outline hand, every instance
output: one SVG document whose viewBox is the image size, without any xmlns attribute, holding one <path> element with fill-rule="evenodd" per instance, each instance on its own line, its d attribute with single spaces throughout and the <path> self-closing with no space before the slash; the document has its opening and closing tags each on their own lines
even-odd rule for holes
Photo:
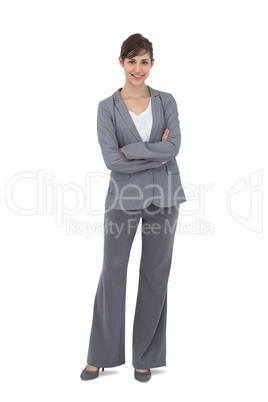
<svg viewBox="0 0 268 402">
<path fill-rule="evenodd" d="M 123 154 L 124 152 L 123 151 L 123 147 L 119 148 L 119 152 L 120 150 Z"/>
<path fill-rule="evenodd" d="M 168 162 L 166 161 L 164 162 L 161 163 L 164 164 Z"/>
<path fill-rule="evenodd" d="M 168 128 L 164 131 L 163 137 L 162 135 L 162 140 L 167 140 L 168 136 L 168 135 L 170 132 Z"/>
</svg>

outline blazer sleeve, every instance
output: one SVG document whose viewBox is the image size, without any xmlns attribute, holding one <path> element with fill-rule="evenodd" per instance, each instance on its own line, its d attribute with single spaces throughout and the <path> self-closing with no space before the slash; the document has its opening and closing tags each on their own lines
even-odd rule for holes
<svg viewBox="0 0 268 402">
<path fill-rule="evenodd" d="M 139 158 L 128 157 L 119 150 L 119 145 L 116 136 L 116 134 L 111 114 L 105 105 L 103 101 L 98 103 L 97 122 L 97 127 L 98 139 L 105 164 L 108 169 L 119 172 L 128 173 L 132 173 L 148 169 L 155 168 L 162 166 L 162 161 L 149 161 L 145 158 Z"/>
<path fill-rule="evenodd" d="M 147 141 L 143 142 L 137 142 L 128 144 L 123 147 L 123 151 L 127 158 L 142 159 L 146 159 L 152 161 L 167 161 L 171 160 L 175 158 L 179 152 L 181 141 L 181 136 L 180 125 L 176 101 L 172 95 L 168 94 L 165 101 L 163 103 L 166 122 L 166 126 L 170 131 L 168 139 L 159 142 L 151 143 Z"/>
</svg>

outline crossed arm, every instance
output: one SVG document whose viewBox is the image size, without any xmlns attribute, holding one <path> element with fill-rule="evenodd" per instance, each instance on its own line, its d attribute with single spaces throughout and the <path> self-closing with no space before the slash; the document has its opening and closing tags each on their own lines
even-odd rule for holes
<svg viewBox="0 0 268 402">
<path fill-rule="evenodd" d="M 165 117 L 167 125 L 169 129 L 169 134 L 167 139 L 162 137 L 162 141 L 154 143 L 144 142 L 137 142 L 128 144 L 122 147 L 122 151 L 126 156 L 127 158 L 136 159 L 146 159 L 152 161 L 167 161 L 173 159 L 179 152 L 181 140 L 180 124 L 179 121 L 176 101 L 170 93 L 166 100 L 165 111 Z"/>
<path fill-rule="evenodd" d="M 132 173 L 153 168 L 157 168 L 167 161 L 172 159 L 178 154 L 180 145 L 180 137 L 181 139 L 178 117 L 177 106 L 174 98 L 170 95 L 169 103 L 166 108 L 165 115 L 166 121 L 170 131 L 166 129 L 162 137 L 162 141 L 156 143 L 142 142 L 137 142 L 129 144 L 121 148 L 118 148 L 118 143 L 111 115 L 102 102 L 99 103 L 98 110 L 97 124 L 98 140 L 100 144 L 103 157 L 106 167 L 110 170 L 126 173 Z"/>
<path fill-rule="evenodd" d="M 164 131 L 164 133 L 162 137 L 161 141 L 167 140 L 168 138 L 168 136 L 170 132 L 168 128 Z M 118 151 L 122 151 L 120 152 L 124 153 L 124 147 L 122 147 L 118 149 L 120 150 Z M 163 162 L 161 163 L 163 164 L 167 162 L 167 161 Z M 133 143 L 135 144 L 139 144 L 138 141 L 137 143 Z M 146 142 L 146 143 L 150 144 L 147 142 Z"/>
</svg>

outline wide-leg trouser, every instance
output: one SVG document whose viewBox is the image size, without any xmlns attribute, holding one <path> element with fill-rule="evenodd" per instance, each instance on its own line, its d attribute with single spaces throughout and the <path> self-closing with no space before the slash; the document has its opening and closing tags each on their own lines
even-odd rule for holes
<svg viewBox="0 0 268 402">
<path fill-rule="evenodd" d="M 106 210 L 104 217 L 104 251 L 103 264 L 94 303 L 92 324 L 88 348 L 87 363 L 97 367 L 114 367 L 125 363 L 125 308 L 127 269 L 131 247 L 141 218 L 142 246 L 140 265 L 138 293 L 137 298 L 133 330 L 133 368 L 142 369 L 166 366 L 166 330 L 167 308 L 167 287 L 172 259 L 173 247 L 179 211 L 179 205 L 168 207 L 158 207 L 152 204 L 144 209 L 128 211 L 122 210 Z"/>
</svg>

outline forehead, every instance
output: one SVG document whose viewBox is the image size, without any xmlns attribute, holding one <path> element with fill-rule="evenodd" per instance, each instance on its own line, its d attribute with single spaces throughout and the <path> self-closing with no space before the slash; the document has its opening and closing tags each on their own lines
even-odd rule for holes
<svg viewBox="0 0 268 402">
<path fill-rule="evenodd" d="M 145 51 L 141 52 L 137 55 L 133 57 L 128 58 L 131 59 L 135 59 L 139 60 L 142 59 L 140 60 L 146 59 L 150 59 L 150 54 L 147 52 L 143 52 Z"/>
</svg>

